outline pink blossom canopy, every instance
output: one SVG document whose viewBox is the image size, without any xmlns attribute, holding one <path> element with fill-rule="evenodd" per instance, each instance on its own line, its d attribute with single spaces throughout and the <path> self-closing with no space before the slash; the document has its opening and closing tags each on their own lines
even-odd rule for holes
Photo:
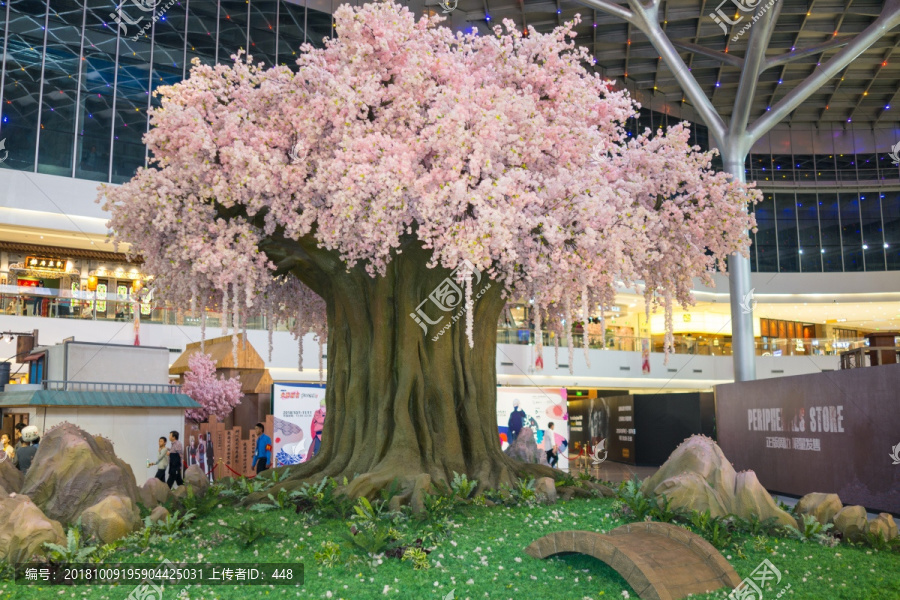
<svg viewBox="0 0 900 600">
<path fill-rule="evenodd" d="M 754 221 L 746 209 L 759 193 L 710 170 L 711 155 L 688 147 L 688 130 L 680 124 L 663 133 L 628 139 L 622 126 L 637 108 L 627 94 L 584 67 L 592 61 L 584 48 L 574 48 L 572 22 L 546 35 L 531 30 L 526 37 L 510 22 L 489 36 L 455 33 L 438 25 L 440 17 L 415 18 L 407 8 L 389 2 L 356 7 L 342 5 L 335 13 L 337 37 L 318 50 L 306 45 L 294 71 L 284 66 L 265 70 L 239 58 L 230 66 L 193 65 L 189 80 L 159 90 L 162 100 L 145 139 L 156 163 L 119 188 L 105 190 L 113 231 L 146 259 L 146 268 L 159 277 L 159 290 L 172 301 L 196 299 L 205 305 L 221 302 L 238 317 L 252 307 L 281 319 L 303 315 L 321 320 L 324 313 L 305 287 L 266 254 L 266 239 L 308 240 L 337 253 L 350 266 L 362 261 L 373 276 L 383 273 L 404 236 L 415 236 L 432 254 L 432 265 L 454 268 L 467 259 L 515 297 L 533 298 L 540 307 L 558 306 L 569 315 L 613 301 L 616 281 L 644 281 L 648 300 L 689 303 L 692 277 L 709 278 L 729 253 L 746 253 Z"/>
<path fill-rule="evenodd" d="M 182 392 L 200 404 L 200 408 L 187 410 L 185 414 L 189 418 L 199 422 L 207 420 L 211 414 L 223 420 L 229 415 L 242 398 L 241 383 L 239 377 L 228 379 L 216 377 L 216 364 L 211 355 L 200 352 L 192 355 L 188 358 L 189 371 L 185 372 Z"/>
</svg>

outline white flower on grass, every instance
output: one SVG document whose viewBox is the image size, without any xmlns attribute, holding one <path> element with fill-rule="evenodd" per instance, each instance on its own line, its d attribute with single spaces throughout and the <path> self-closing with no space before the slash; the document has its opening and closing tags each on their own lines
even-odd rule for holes
<svg viewBox="0 0 900 600">
<path fill-rule="evenodd" d="M 627 599 L 628 598 L 630 598 L 630 596 L 627 590 L 623 590 L 622 592 L 622 596 Z"/>
<path fill-rule="evenodd" d="M 389 585 L 385 585 L 383 589 L 383 594 L 386 595 L 388 594 L 390 590 L 390 586 Z"/>
</svg>

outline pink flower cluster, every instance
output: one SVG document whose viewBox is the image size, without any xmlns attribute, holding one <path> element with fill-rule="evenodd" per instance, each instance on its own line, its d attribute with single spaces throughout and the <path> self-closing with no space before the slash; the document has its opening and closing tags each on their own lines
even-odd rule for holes
<svg viewBox="0 0 900 600">
<path fill-rule="evenodd" d="M 212 414 L 220 419 L 225 419 L 240 402 L 243 396 L 239 377 L 228 379 L 216 377 L 216 364 L 210 355 L 201 352 L 191 355 L 188 360 L 189 371 L 185 372 L 182 392 L 201 405 L 199 409 L 191 409 L 186 411 L 186 417 L 198 422 L 206 421 Z"/>
<path fill-rule="evenodd" d="M 318 50 L 306 45 L 295 70 L 280 66 L 265 70 L 238 56 L 232 66 L 194 64 L 189 80 L 159 90 L 163 102 L 145 139 L 157 164 L 117 189 L 104 189 L 116 236 L 142 255 L 165 297 L 221 306 L 239 329 L 250 307 L 276 321 L 293 319 L 292 331 L 301 336 L 314 323 L 323 338 L 324 306 L 292 276 L 274 276 L 276 266 L 259 244 L 272 241 L 313 239 L 319 247 L 336 251 L 349 266 L 361 261 L 374 277 L 383 272 L 405 236 L 412 235 L 433 252 L 431 266 L 455 267 L 467 259 L 515 297 L 533 298 L 544 311 L 543 325 L 581 317 L 588 307 L 613 303 L 616 280 L 645 282 L 647 299 L 656 304 L 689 303 L 693 276 L 706 280 L 731 252 L 746 253 L 754 220 L 746 211 L 759 192 L 710 170 L 710 155 L 689 147 L 686 127 L 628 140 L 622 126 L 638 107 L 629 96 L 584 67 L 591 57 L 572 43 L 574 22 L 545 35 L 531 30 L 526 37 L 509 21 L 489 36 L 455 33 L 439 25 L 440 17 L 415 18 L 406 7 L 382 1 L 355 8 L 344 4 L 335 13 L 337 37 Z"/>
</svg>

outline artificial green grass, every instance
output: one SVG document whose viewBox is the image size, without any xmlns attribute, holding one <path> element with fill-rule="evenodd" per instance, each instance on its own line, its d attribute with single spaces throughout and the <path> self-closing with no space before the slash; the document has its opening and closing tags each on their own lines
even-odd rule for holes
<svg viewBox="0 0 900 600">
<path fill-rule="evenodd" d="M 274 510 L 263 514 L 226 506 L 193 523 L 191 531 L 181 537 L 160 540 L 142 554 L 120 553 L 111 560 L 155 564 L 165 558 L 173 562 L 302 562 L 306 568 L 305 584 L 300 587 L 260 586 L 206 586 L 189 588 L 186 595 L 177 595 L 183 586 L 167 586 L 161 600 L 188 598 L 192 600 L 235 600 L 295 598 L 441 600 L 454 590 L 454 599 L 602 600 L 638 597 L 620 575 L 600 561 L 578 554 L 537 561 L 523 552 L 526 545 L 550 532 L 576 529 L 603 532 L 625 523 L 613 510 L 613 498 L 574 499 L 552 505 L 525 507 L 463 507 L 454 514 L 454 532 L 429 555 L 430 569 L 414 570 L 410 562 L 386 557 L 375 569 L 363 565 L 323 567 L 312 556 L 326 540 L 339 541 L 338 533 L 348 526 L 340 520 L 320 520 L 314 524 L 301 524 L 293 510 Z M 790 588 L 780 597 L 801 600 L 900 600 L 900 554 L 844 544 L 831 548 L 814 543 L 772 538 L 735 537 L 736 543 L 722 551 L 741 577 L 746 577 L 766 557 L 783 573 L 781 583 L 766 590 L 762 600 L 771 600 L 790 583 Z M 135 586 L 26 586 L 0 580 L 0 597 L 21 600 L 46 600 L 54 598 L 101 600 L 126 600 Z M 283 536 L 279 539 L 265 539 L 244 550 L 235 540 L 236 534 L 222 525 L 235 525 L 250 518 Z M 730 590 L 722 590 L 693 598 L 726 598 Z"/>
</svg>

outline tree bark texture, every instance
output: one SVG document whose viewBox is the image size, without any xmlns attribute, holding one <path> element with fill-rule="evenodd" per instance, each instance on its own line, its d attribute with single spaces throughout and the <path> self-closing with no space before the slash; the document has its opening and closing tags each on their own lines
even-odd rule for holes
<svg viewBox="0 0 900 600">
<path fill-rule="evenodd" d="M 406 240 L 383 276 L 371 277 L 361 264 L 349 269 L 335 253 L 317 248 L 311 240 L 294 244 L 280 244 L 277 251 L 265 247 L 274 260 L 296 264 L 292 272 L 325 300 L 328 317 L 326 415 L 320 451 L 310 462 L 292 466 L 290 480 L 316 480 L 326 477 L 351 480 L 346 492 L 353 496 L 372 496 L 397 478 L 408 493 L 422 473 L 434 480 L 448 483 L 456 472 L 477 480 L 479 489 L 494 489 L 523 475 L 554 476 L 550 468 L 516 462 L 501 451 L 496 414 L 496 343 L 498 318 L 506 301 L 501 286 L 483 274 L 474 276 L 472 285 L 473 349 L 468 346 L 464 286 L 445 268 L 426 268 L 432 254 L 413 240 Z"/>
</svg>

